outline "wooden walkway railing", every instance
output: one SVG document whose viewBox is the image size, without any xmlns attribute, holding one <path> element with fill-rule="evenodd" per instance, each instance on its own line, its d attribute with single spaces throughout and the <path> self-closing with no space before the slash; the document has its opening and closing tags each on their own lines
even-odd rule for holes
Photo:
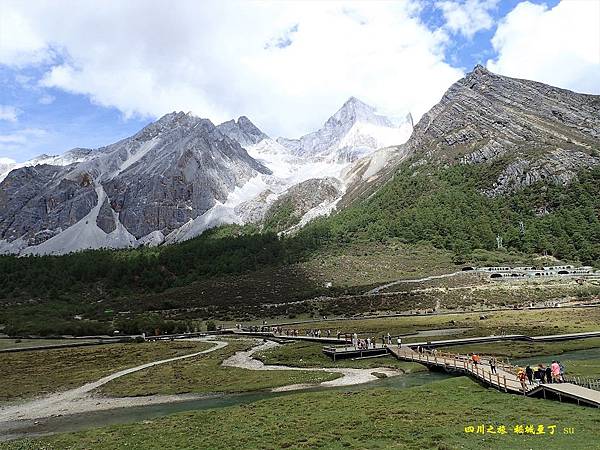
<svg viewBox="0 0 600 450">
<path fill-rule="evenodd" d="M 595 407 L 600 407 L 600 392 L 582 384 L 569 382 L 544 384 L 531 384 L 527 381 L 522 385 L 517 376 L 517 367 L 502 363 L 496 364 L 496 372 L 492 373 L 488 358 L 482 357 L 480 364 L 474 364 L 467 356 L 448 353 L 441 354 L 432 352 L 418 353 L 408 347 L 399 348 L 392 346 L 388 346 L 388 350 L 400 360 L 416 362 L 432 367 L 442 368 L 449 372 L 456 372 L 468 375 L 479 380 L 485 384 L 504 392 L 533 396 L 541 395 L 546 399 L 548 394 L 552 394 L 560 401 L 564 398 L 569 398 L 574 401 Z"/>
<path fill-rule="evenodd" d="M 464 355 L 448 353 L 435 353 L 429 352 L 419 353 L 407 347 L 398 348 L 393 346 L 388 346 L 389 351 L 399 359 L 409 361 L 421 363 L 431 367 L 437 367 L 442 368 L 448 371 L 453 371 L 469 375 L 499 390 L 506 392 L 525 394 L 536 386 L 525 384 L 524 390 L 517 376 L 515 367 L 499 361 L 496 366 L 496 373 L 492 371 L 489 360 L 482 358 L 480 364 L 474 364 L 473 361 Z"/>
</svg>

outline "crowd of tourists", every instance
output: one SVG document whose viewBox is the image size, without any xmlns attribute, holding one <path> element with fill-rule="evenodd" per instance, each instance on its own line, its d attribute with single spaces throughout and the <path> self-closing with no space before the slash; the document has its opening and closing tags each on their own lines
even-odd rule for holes
<svg viewBox="0 0 600 450">
<path fill-rule="evenodd" d="M 523 387 L 525 389 L 527 383 L 530 385 L 552 383 L 560 383 L 565 382 L 565 369 L 561 362 L 554 359 L 551 363 L 546 366 L 540 363 L 535 369 L 528 365 L 524 369 L 520 367 L 517 372 L 517 376 Z"/>
</svg>

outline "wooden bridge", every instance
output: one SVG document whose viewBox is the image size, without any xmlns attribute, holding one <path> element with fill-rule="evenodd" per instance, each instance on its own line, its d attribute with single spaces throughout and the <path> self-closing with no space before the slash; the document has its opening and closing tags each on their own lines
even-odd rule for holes
<svg viewBox="0 0 600 450">
<path fill-rule="evenodd" d="M 496 373 L 492 373 L 488 358 L 481 358 L 480 364 L 474 364 L 467 356 L 448 353 L 429 352 L 421 353 L 416 352 L 409 347 L 398 348 L 388 344 L 387 350 L 400 360 L 420 363 L 432 368 L 436 368 L 452 373 L 468 375 L 485 385 L 507 393 L 520 394 L 533 397 L 540 397 L 562 401 L 568 399 L 577 403 L 600 408 L 600 391 L 590 389 L 571 383 L 530 384 L 526 381 L 524 389 L 517 377 L 515 367 L 499 362 L 496 367 Z"/>
</svg>

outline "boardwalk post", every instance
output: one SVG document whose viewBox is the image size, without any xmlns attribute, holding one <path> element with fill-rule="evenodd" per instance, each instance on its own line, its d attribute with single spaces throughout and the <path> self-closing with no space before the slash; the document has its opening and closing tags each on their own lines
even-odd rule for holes
<svg viewBox="0 0 600 450">
<path fill-rule="evenodd" d="M 497 384 L 499 388 L 500 386 L 500 377 L 498 373 L 496 373 L 497 377 Z"/>
<path fill-rule="evenodd" d="M 506 393 L 507 391 L 507 389 L 506 376 L 503 375 L 503 379 L 504 389 Z"/>
</svg>

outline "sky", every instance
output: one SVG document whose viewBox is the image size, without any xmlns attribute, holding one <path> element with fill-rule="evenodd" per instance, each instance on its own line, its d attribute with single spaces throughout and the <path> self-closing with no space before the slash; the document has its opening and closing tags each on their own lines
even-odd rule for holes
<svg viewBox="0 0 600 450">
<path fill-rule="evenodd" d="M 218 123 L 245 115 L 270 136 L 298 137 L 319 128 L 350 96 L 356 96 L 387 115 L 401 117 L 411 112 L 416 121 L 438 101 L 448 87 L 480 63 L 498 74 L 531 79 L 580 92 L 600 94 L 600 0 L 453 0 L 343 1 L 153 0 L 50 0 L 0 0 L 0 158 L 21 162 L 41 154 L 58 154 L 75 147 L 97 148 L 133 134 L 147 124 L 172 111 L 190 112 Z"/>
</svg>

